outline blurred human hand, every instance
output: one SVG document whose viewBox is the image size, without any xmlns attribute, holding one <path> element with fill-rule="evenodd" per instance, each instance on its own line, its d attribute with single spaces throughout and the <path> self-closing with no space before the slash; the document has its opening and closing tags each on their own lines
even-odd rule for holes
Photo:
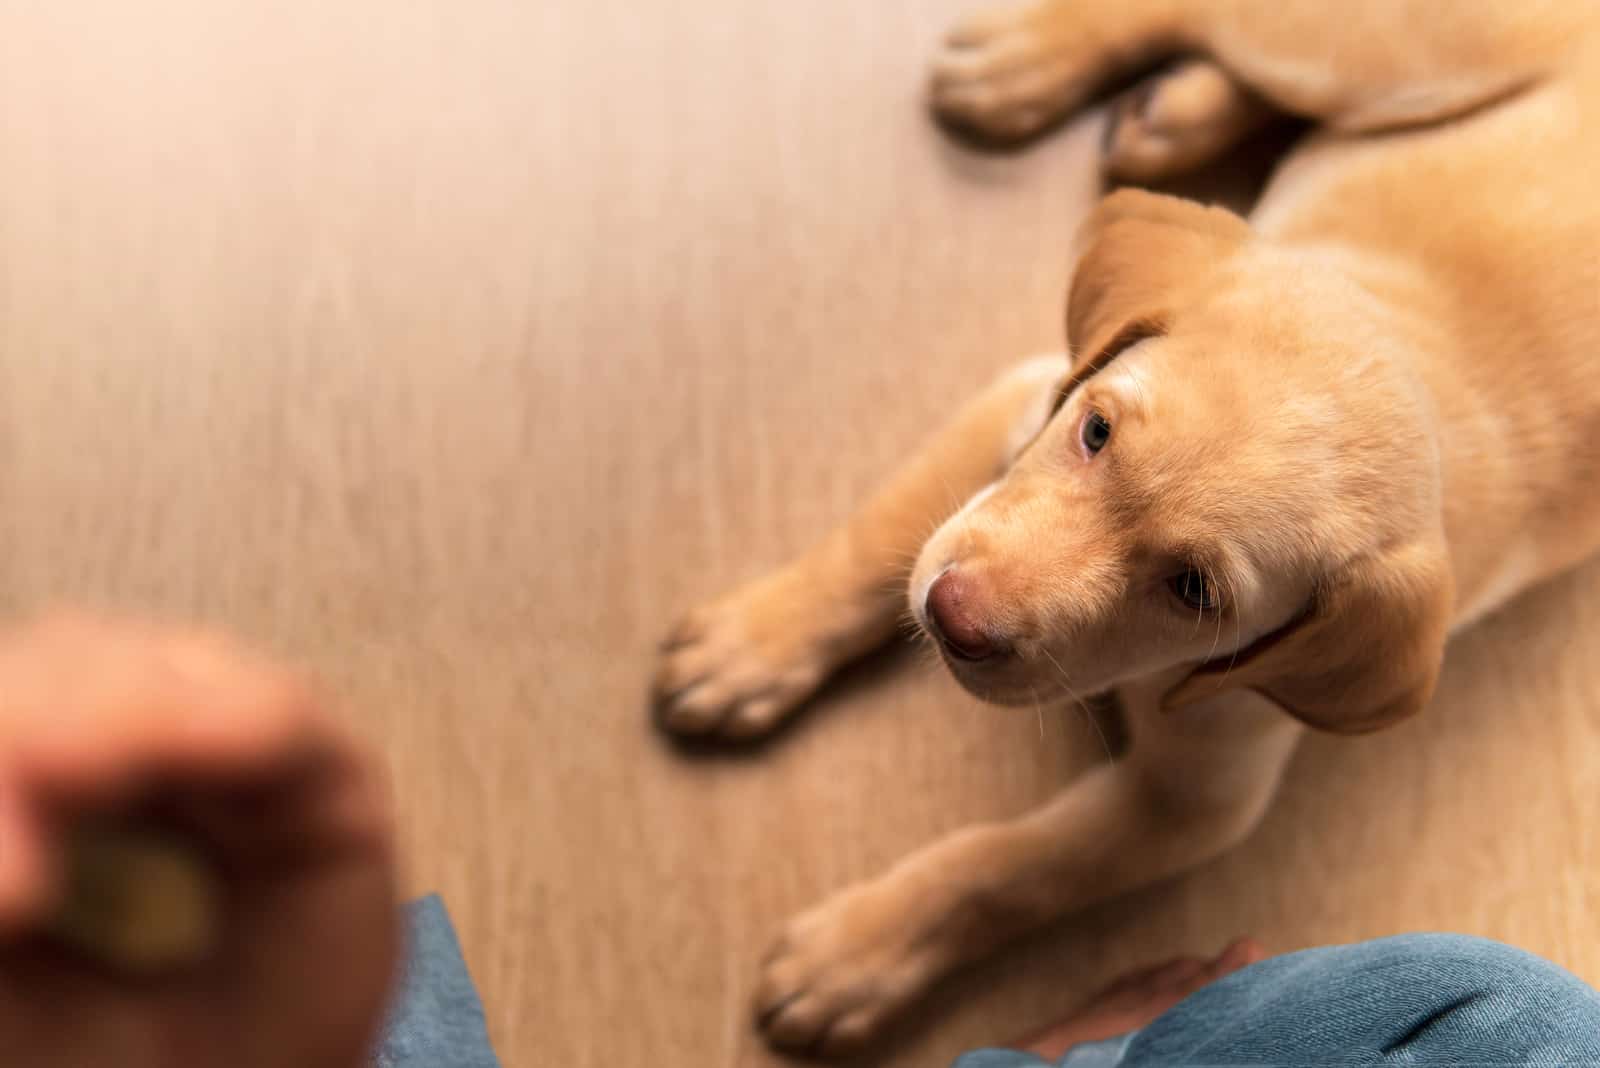
<svg viewBox="0 0 1600 1068">
<path fill-rule="evenodd" d="M 354 1068 L 365 1063 L 382 1016 L 397 953 L 394 868 L 386 791 L 378 764 L 293 676 L 218 637 L 80 619 L 63 618 L 0 635 L 0 1045 L 6 1064 L 78 1068 Z M 119 973 L 50 934 L 65 891 L 67 835 L 82 820 L 133 822 L 193 842 L 219 879 L 219 930 L 201 958 L 169 973 L 141 976 Z"/>
</svg>

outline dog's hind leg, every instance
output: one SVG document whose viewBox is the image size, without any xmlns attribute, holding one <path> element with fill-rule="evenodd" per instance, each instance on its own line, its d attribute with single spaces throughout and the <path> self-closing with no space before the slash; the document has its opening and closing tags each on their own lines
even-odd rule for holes
<svg viewBox="0 0 1600 1068">
<path fill-rule="evenodd" d="M 929 533 L 978 491 L 999 477 L 1047 419 L 1054 393 L 1069 371 L 1066 357 L 1058 355 L 1029 360 L 1001 377 L 957 416 L 848 522 L 798 559 L 687 614 L 667 638 L 655 684 L 657 718 L 665 728 L 679 734 L 750 737 L 772 730 L 834 670 L 891 638 L 905 608 L 905 582 L 916 554 Z"/>
<path fill-rule="evenodd" d="M 1331 5 L 1325 0 L 1025 0 L 979 10 L 955 24 L 933 61 L 929 102 L 941 120 L 997 141 L 1025 141 L 1082 105 L 1111 79 L 1173 56 L 1206 56 L 1278 110 L 1350 131 L 1369 131 L 1439 121 L 1494 101 L 1549 74 L 1594 23 L 1589 4 L 1487 0 L 1357 0 Z"/>
<path fill-rule="evenodd" d="M 1179 9 L 1175 33 L 1191 50 L 1208 55 L 1278 109 L 1350 132 L 1370 132 L 1442 121 L 1486 105 L 1554 73 L 1579 39 L 1594 32 L 1595 21 L 1590 4 L 1545 2 L 1507 3 L 1491 0 L 1358 0 L 1331 6 L 1324 0 L 1198 0 Z"/>
</svg>

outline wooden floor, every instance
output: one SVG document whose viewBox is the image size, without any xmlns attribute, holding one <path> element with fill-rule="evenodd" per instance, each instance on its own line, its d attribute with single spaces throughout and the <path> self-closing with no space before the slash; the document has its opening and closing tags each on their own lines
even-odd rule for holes
<svg viewBox="0 0 1600 1068">
<path fill-rule="evenodd" d="M 385 747 L 394 768 L 412 889 L 440 889 L 456 918 L 506 1064 L 670 1068 L 773 1064 L 750 1030 L 746 1001 L 759 951 L 787 914 L 963 822 L 1022 811 L 1104 751 L 1084 720 L 982 708 L 906 651 L 853 673 L 789 734 L 755 754 L 685 758 L 648 729 L 644 697 L 654 641 L 675 611 L 786 557 L 836 521 L 943 412 L 1013 358 L 1058 344 L 1068 233 L 1094 194 L 1092 121 L 1018 157 L 973 156 L 940 138 L 918 106 L 923 59 L 957 2 L 548 0 L 290 3 L 147 0 L 137 5 L 0 4 L 0 601 L 9 612 L 61 598 L 226 624 L 318 670 Z M 1385 735 L 1309 745 L 1262 831 L 1224 862 L 1073 922 L 947 987 L 878 1064 L 927 1065 L 1041 1022 L 1121 967 L 1252 931 L 1277 950 L 1425 927 L 1508 938 L 1600 981 L 1600 656 L 1600 567 L 1515 605 L 1458 644 L 1431 714 Z"/>
</svg>

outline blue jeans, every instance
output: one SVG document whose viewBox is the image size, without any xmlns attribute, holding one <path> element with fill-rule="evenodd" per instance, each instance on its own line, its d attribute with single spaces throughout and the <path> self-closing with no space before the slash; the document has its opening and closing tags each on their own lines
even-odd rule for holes
<svg viewBox="0 0 1600 1068">
<path fill-rule="evenodd" d="M 379 1045 L 373 1056 L 374 1068 L 500 1068 L 488 1041 L 482 1005 L 461 953 L 452 925 L 440 899 L 432 894 L 409 905 L 405 911 L 407 935 L 406 957 L 400 985 Z"/>
<path fill-rule="evenodd" d="M 1600 995 L 1568 972 L 1526 952 L 1491 941 L 1456 935 L 1415 934 L 1291 954 L 1252 965 L 1196 992 L 1143 1029 L 1115 1039 L 1075 1047 L 1058 1063 L 1065 1068 L 1138 1068 L 1203 1065 L 1600 1065 Z M 1028 1054 L 1006 1050 L 981 1050 L 959 1057 L 954 1068 L 1042 1068 L 1047 1062 Z"/>
</svg>

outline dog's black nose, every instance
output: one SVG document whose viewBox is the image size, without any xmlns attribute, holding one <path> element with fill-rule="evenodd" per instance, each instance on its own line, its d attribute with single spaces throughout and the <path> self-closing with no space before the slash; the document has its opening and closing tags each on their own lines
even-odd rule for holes
<svg viewBox="0 0 1600 1068">
<path fill-rule="evenodd" d="M 934 634 L 953 655 L 969 660 L 984 660 L 997 651 L 994 643 L 978 624 L 973 584 L 951 568 L 939 576 L 928 590 L 925 615 Z"/>
</svg>

